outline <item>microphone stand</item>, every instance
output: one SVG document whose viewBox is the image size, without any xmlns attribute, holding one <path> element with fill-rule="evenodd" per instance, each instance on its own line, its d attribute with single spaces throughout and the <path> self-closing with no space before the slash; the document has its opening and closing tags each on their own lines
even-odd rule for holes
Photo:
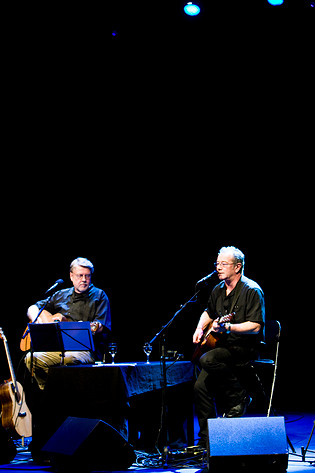
<svg viewBox="0 0 315 473">
<path fill-rule="evenodd" d="M 49 303 L 51 298 L 54 294 L 53 292 L 47 299 L 45 303 L 41 309 L 39 311 L 37 315 L 33 321 L 29 323 L 35 324 L 41 314 L 46 307 L 48 303 Z M 29 332 L 29 330 L 30 329 L 26 330 L 22 337 L 23 340 L 28 334 Z M 53 288 L 50 288 L 45 294 L 51 290 Z"/>
<path fill-rule="evenodd" d="M 39 311 L 37 315 L 33 321 L 29 323 L 35 324 L 41 314 L 46 307 L 51 298 L 53 294 L 47 299 L 47 300 L 43 306 Z M 30 332 L 28 327 L 27 331 L 26 329 L 23 335 L 22 334 L 22 339 L 24 339 L 29 333 Z"/>
<path fill-rule="evenodd" d="M 32 324 L 36 323 L 36 322 L 43 311 L 46 307 L 54 293 L 52 293 L 47 299 L 45 303 L 38 313 L 34 320 L 31 322 Z M 60 284 L 63 284 L 64 281 L 62 279 L 58 279 L 54 284 L 54 285 L 49 288 L 45 293 L 44 295 L 48 294 L 50 292 L 54 289 Z M 23 334 L 22 339 L 23 339 L 26 337 L 29 332 L 29 330 L 28 330 Z"/>
<path fill-rule="evenodd" d="M 166 445 L 169 439 L 168 436 L 167 405 L 166 399 L 167 379 L 165 353 L 166 355 L 165 347 L 166 333 L 169 328 L 173 323 L 177 317 L 186 307 L 190 303 L 197 302 L 197 296 L 200 292 L 201 289 L 197 290 L 198 282 L 195 289 L 195 294 L 186 302 L 180 306 L 180 308 L 167 323 L 161 329 L 152 339 L 149 343 L 152 344 L 156 341 L 160 339 L 160 348 L 162 364 L 163 381 L 162 388 L 162 397 L 161 418 L 161 422 L 155 446 L 159 454 L 161 454 L 158 448 L 158 442 L 162 431 L 163 433 L 164 445 L 163 452 L 163 456 L 162 460 L 165 465 L 167 458 L 167 452 L 168 450 Z"/>
<path fill-rule="evenodd" d="M 30 364 L 31 380 L 31 384 L 33 384 L 34 380 L 34 365 L 33 367 L 34 362 L 34 358 L 33 353 L 34 353 L 32 347 L 31 348 L 31 359 Z M 36 322 L 43 311 L 46 307 L 50 300 L 53 294 L 51 294 L 43 306 L 39 311 L 37 315 L 33 321 L 32 324 L 36 323 Z M 22 337 L 22 339 L 24 339 L 30 331 L 29 332 L 29 327 L 25 332 Z"/>
</svg>

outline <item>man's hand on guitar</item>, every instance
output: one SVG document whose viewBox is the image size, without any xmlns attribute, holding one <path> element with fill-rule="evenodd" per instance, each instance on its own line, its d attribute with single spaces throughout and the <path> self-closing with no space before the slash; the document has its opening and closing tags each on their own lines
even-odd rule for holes
<svg viewBox="0 0 315 473">
<path fill-rule="evenodd" d="M 91 327 L 92 334 L 99 333 L 103 331 L 103 325 L 99 322 L 95 321 L 97 322 L 92 322 L 90 323 Z"/>
<path fill-rule="evenodd" d="M 68 321 L 68 318 L 63 315 L 60 313 L 52 314 L 46 310 L 44 309 L 41 313 L 39 317 L 36 321 L 36 323 L 52 323 L 57 321 L 59 322 Z M 39 311 L 38 307 L 36 305 L 32 305 L 28 310 L 27 315 L 31 323 L 32 322 L 33 323 L 37 316 Z"/>
<path fill-rule="evenodd" d="M 50 321 L 51 323 L 51 319 L 53 322 L 64 322 L 68 321 L 68 318 L 61 314 L 62 313 L 57 313 L 53 315 L 52 314 Z"/>
<path fill-rule="evenodd" d="M 218 318 L 214 320 L 211 329 L 211 331 L 215 333 L 222 333 L 226 332 L 225 324 L 223 323 L 219 323 L 219 318 Z"/>
<path fill-rule="evenodd" d="M 193 335 L 193 343 L 196 344 L 200 342 L 203 335 L 203 329 L 197 327 Z"/>
<path fill-rule="evenodd" d="M 204 311 L 201 315 L 197 327 L 193 336 L 193 343 L 197 344 L 200 343 L 204 334 L 204 331 L 206 331 L 212 321 L 209 316 L 207 311 Z"/>
</svg>

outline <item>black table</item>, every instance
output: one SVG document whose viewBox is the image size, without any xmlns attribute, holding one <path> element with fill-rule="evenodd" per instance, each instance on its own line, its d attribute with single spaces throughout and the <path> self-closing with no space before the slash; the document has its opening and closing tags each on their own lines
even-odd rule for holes
<svg viewBox="0 0 315 473">
<path fill-rule="evenodd" d="M 46 386 L 35 419 L 33 440 L 47 441 L 64 420 L 69 416 L 101 419 L 113 426 L 126 438 L 135 445 L 142 436 L 142 443 L 150 444 L 148 433 L 153 437 L 158 429 L 160 416 L 161 398 L 161 389 L 163 385 L 163 379 L 162 366 L 160 362 L 142 363 L 130 363 L 56 366 L 50 369 Z M 187 418 L 187 428 L 190 444 L 193 439 L 192 424 L 192 383 L 194 375 L 194 367 L 191 362 L 179 361 L 175 363 L 167 362 L 167 398 L 171 423 L 181 423 Z M 127 418 L 129 422 L 129 438 L 127 430 Z"/>
</svg>

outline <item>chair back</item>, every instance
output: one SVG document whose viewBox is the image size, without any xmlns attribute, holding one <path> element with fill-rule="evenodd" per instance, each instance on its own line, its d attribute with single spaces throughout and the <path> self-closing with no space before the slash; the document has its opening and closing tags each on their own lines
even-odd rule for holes
<svg viewBox="0 0 315 473">
<path fill-rule="evenodd" d="M 265 323 L 265 340 L 266 344 L 272 344 L 278 342 L 280 338 L 281 330 L 281 326 L 279 321 L 277 320 L 266 320 Z"/>
<path fill-rule="evenodd" d="M 266 320 L 264 330 L 265 328 L 265 341 L 261 343 L 258 360 L 262 362 L 270 364 L 274 363 L 277 351 L 277 346 L 280 340 L 281 328 L 280 322 L 276 320 Z"/>
</svg>

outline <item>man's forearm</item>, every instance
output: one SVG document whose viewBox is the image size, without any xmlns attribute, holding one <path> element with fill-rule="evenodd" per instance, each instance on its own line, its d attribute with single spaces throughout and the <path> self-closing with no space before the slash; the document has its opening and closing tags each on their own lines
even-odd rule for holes
<svg viewBox="0 0 315 473">
<path fill-rule="evenodd" d="M 201 315 L 201 316 L 198 323 L 197 328 L 204 330 L 206 327 L 211 321 L 210 316 L 209 318 L 208 312 L 204 311 Z"/>
<path fill-rule="evenodd" d="M 52 320 L 52 314 L 46 310 L 44 309 L 41 313 L 38 320 L 39 323 L 50 323 Z M 33 322 L 36 318 L 40 309 L 35 305 L 31 305 L 33 306 L 30 306 L 27 312 L 27 315 L 31 322 Z"/>
<path fill-rule="evenodd" d="M 259 333 L 261 326 L 259 323 L 249 322 L 245 322 L 237 324 L 230 324 L 230 329 L 231 333 L 248 334 L 255 334 Z"/>
</svg>

